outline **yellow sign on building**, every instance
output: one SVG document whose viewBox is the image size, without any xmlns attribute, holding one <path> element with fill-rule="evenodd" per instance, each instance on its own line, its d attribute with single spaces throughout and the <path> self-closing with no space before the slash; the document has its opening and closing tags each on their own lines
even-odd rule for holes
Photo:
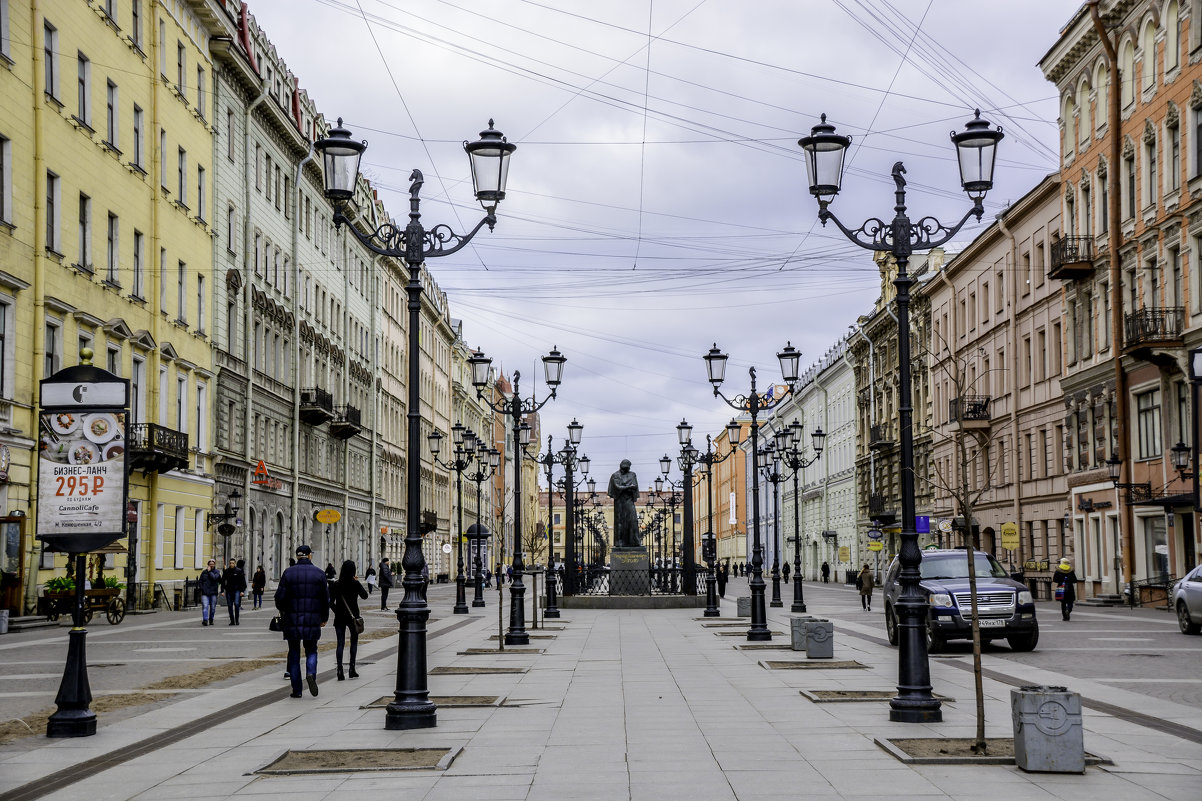
<svg viewBox="0 0 1202 801">
<path fill-rule="evenodd" d="M 1013 551 L 1019 549 L 1019 535 L 1017 522 L 1007 522 L 1002 524 L 1001 529 L 1001 546 L 1004 550 Z"/>
</svg>

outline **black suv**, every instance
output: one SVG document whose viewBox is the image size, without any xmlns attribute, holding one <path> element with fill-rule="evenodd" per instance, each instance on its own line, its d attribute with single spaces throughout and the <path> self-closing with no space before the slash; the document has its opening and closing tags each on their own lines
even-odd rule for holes
<svg viewBox="0 0 1202 801">
<path fill-rule="evenodd" d="M 1039 633 L 1032 593 L 1022 584 L 1012 579 L 992 555 L 976 551 L 975 558 L 979 628 L 982 642 L 1005 638 L 1014 651 L 1031 651 L 1036 647 Z M 971 639 L 971 605 L 966 551 L 960 549 L 924 550 L 920 566 L 921 588 L 928 598 L 930 609 L 927 628 L 928 650 L 936 653 L 950 639 Z M 891 645 L 898 643 L 898 623 L 894 607 L 902 590 L 898 578 L 901 563 L 895 558 L 887 569 L 882 588 L 884 597 L 887 634 Z"/>
</svg>

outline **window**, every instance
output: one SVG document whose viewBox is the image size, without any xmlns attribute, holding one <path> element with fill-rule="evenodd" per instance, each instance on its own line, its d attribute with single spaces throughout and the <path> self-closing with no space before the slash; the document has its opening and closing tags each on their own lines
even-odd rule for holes
<svg viewBox="0 0 1202 801">
<path fill-rule="evenodd" d="M 48 22 L 44 22 L 44 92 L 57 101 L 59 94 L 59 72 L 57 68 L 58 38 L 58 33 L 56 28 Z"/>
<path fill-rule="evenodd" d="M 47 188 L 46 241 L 46 247 L 52 252 L 61 253 L 60 220 L 61 185 L 59 176 L 48 170 L 46 184 Z"/>
<path fill-rule="evenodd" d="M 254 163 L 255 167 L 255 186 L 256 190 L 262 190 L 261 158 L 262 154 L 260 145 L 256 142 L 255 149 L 255 159 Z"/>
<path fill-rule="evenodd" d="M 145 420 L 146 414 L 145 404 L 146 400 L 145 391 L 145 363 L 142 357 L 135 355 L 131 357 L 131 375 L 130 402 L 131 422 L 135 423 Z"/>
<path fill-rule="evenodd" d="M 236 211 L 234 206 L 230 205 L 227 210 L 227 250 L 231 253 L 235 253 Z"/>
<path fill-rule="evenodd" d="M 227 157 L 231 162 L 235 160 L 235 118 L 233 110 L 229 109 L 226 113 L 226 128 L 227 150 Z"/>
<path fill-rule="evenodd" d="M 1141 519 L 1144 531 L 1146 567 L 1148 576 L 1165 578 L 1169 575 L 1169 562 L 1165 518 L 1162 514 Z"/>
<path fill-rule="evenodd" d="M 1155 389 L 1136 395 L 1138 438 L 1138 458 L 1143 459 L 1158 457 L 1162 453 L 1160 389 Z"/>
<path fill-rule="evenodd" d="M 1060 322 L 1054 322 L 1052 330 L 1052 337 L 1050 354 L 1051 360 L 1049 375 L 1055 377 L 1061 374 L 1062 366 L 1061 362 L 1062 358 L 1061 347 L 1062 349 L 1062 330 Z"/>
<path fill-rule="evenodd" d="M 1082 185 L 1081 189 L 1082 203 L 1081 213 L 1082 231 L 1083 235 L 1087 237 L 1092 236 L 1092 223 L 1093 211 L 1091 201 L 1091 189 L 1087 179 Z"/>
<path fill-rule="evenodd" d="M 118 88 L 110 79 L 107 83 L 106 98 L 106 142 L 114 148 L 118 148 L 118 123 L 117 119 L 118 99 Z"/>
<path fill-rule="evenodd" d="M 12 223 L 12 162 L 11 141 L 0 134 L 0 223 Z"/>
<path fill-rule="evenodd" d="M 138 49 L 142 49 L 142 0 L 131 0 L 131 30 L 130 34 L 132 42 Z"/>
<path fill-rule="evenodd" d="M 232 355 L 237 353 L 236 345 L 237 319 L 237 303 L 231 300 L 227 304 L 226 335 L 226 351 Z"/>
<path fill-rule="evenodd" d="M 1173 0 L 1167 4 L 1167 8 L 1164 14 L 1164 19 L 1166 31 L 1165 38 L 1164 64 L 1166 75 L 1176 69 L 1179 65 L 1180 29 L 1179 22 L 1179 3 Z"/>
<path fill-rule="evenodd" d="M 184 555 L 186 543 L 185 534 L 185 518 L 186 508 L 178 505 L 175 509 L 173 538 L 173 566 L 178 569 L 183 568 L 184 564 Z"/>
<path fill-rule="evenodd" d="M 166 80 L 167 72 L 166 30 L 166 21 L 160 18 L 159 23 L 159 30 L 158 43 L 160 58 L 160 73 Z"/>
<path fill-rule="evenodd" d="M 1155 138 L 1150 138 L 1145 144 L 1146 192 L 1147 206 L 1154 205 L 1157 201 L 1158 190 L 1157 183 L 1157 150 Z"/>
<path fill-rule="evenodd" d="M 159 157 L 161 162 L 165 160 L 166 148 L 166 134 L 165 129 L 160 129 Z M 161 186 L 164 190 L 168 188 L 167 177 L 168 173 L 161 163 L 160 169 L 161 177 Z"/>
<path fill-rule="evenodd" d="M 78 61 L 78 88 L 77 95 L 78 109 L 76 118 L 86 126 L 90 127 L 89 99 L 90 91 L 90 60 L 82 53 L 78 53 L 77 57 Z"/>
<path fill-rule="evenodd" d="M 186 432 L 188 423 L 187 416 L 187 382 L 188 380 L 186 375 L 177 375 L 176 410 L 176 421 L 177 425 L 176 430 L 182 432 Z"/>
<path fill-rule="evenodd" d="M 199 333 L 204 333 L 206 328 L 205 323 L 206 300 L 205 293 L 205 275 L 202 273 L 197 275 L 197 292 L 198 308 L 197 329 Z"/>
<path fill-rule="evenodd" d="M 0 0 L 0 56 L 11 61 L 10 41 L 10 26 L 8 4 L 7 0 Z"/>
<path fill-rule="evenodd" d="M 50 376 L 60 369 L 62 356 L 61 352 L 62 340 L 61 322 L 47 319 L 45 325 L 44 339 L 45 353 L 44 376 Z"/>
<path fill-rule="evenodd" d="M 106 279 L 110 284 L 119 285 L 119 217 L 110 212 L 107 219 L 106 262 Z"/>
<path fill-rule="evenodd" d="M 196 439 L 196 448 L 202 453 L 208 451 L 206 420 L 207 422 L 207 385 L 198 381 L 196 388 L 196 399 L 195 418 L 197 422 Z"/>
<path fill-rule="evenodd" d="M 186 323 L 186 263 L 179 260 L 177 268 L 177 295 L 178 321 Z"/>
<path fill-rule="evenodd" d="M 141 107 L 135 104 L 133 108 L 133 153 L 132 164 L 144 171 L 144 113 Z"/>
<path fill-rule="evenodd" d="M 1180 126 L 1175 122 L 1167 128 L 1168 140 L 1168 191 L 1177 191 L 1180 187 L 1181 157 Z"/>
<path fill-rule="evenodd" d="M 1110 208 L 1109 207 L 1109 191 L 1108 176 L 1104 171 L 1100 171 L 1098 187 L 1099 191 L 1099 227 L 1100 233 L 1104 234 L 1108 232 Z"/>
<path fill-rule="evenodd" d="M 1191 422 L 1192 410 L 1189 385 L 1185 382 L 1176 382 L 1174 386 L 1176 397 L 1176 407 L 1178 426 L 1177 439 L 1184 444 L 1188 445 L 1192 444 L 1192 426 Z"/>
<path fill-rule="evenodd" d="M 206 90 L 205 81 L 206 73 L 203 67 L 197 65 L 197 109 L 201 119 L 203 120 L 207 119 L 206 106 Z"/>
<path fill-rule="evenodd" d="M 198 165 L 197 170 L 197 219 L 202 220 L 206 220 L 206 172 L 205 168 Z"/>
<path fill-rule="evenodd" d="M 1134 44 L 1128 39 L 1122 46 L 1120 57 L 1120 67 L 1119 71 L 1121 84 L 1120 94 L 1121 106 L 1125 108 L 1134 102 L 1134 83 L 1135 79 L 1134 62 Z"/>
<path fill-rule="evenodd" d="M 178 182 L 177 201 L 180 205 L 187 206 L 187 192 L 186 188 L 187 168 L 187 154 L 185 149 L 181 147 L 178 150 Z"/>
<path fill-rule="evenodd" d="M 16 361 L 15 348 L 10 353 L 10 346 L 15 342 L 8 328 L 13 316 L 10 310 L 10 304 L 7 298 L 0 296 L 0 398 L 10 398 L 12 378 L 8 375 Z"/>
<path fill-rule="evenodd" d="M 91 198 L 87 195 L 80 192 L 78 207 L 78 230 L 77 234 L 78 248 L 78 254 L 77 265 L 89 271 L 92 269 L 91 256 L 91 238 L 90 234 L 91 224 Z"/>
<path fill-rule="evenodd" d="M 1166 305 L 1170 307 L 1184 307 L 1183 282 L 1183 274 L 1179 248 L 1171 248 L 1166 251 L 1168 259 L 1170 281 L 1169 290 L 1171 294 L 1167 301 Z"/>
<path fill-rule="evenodd" d="M 176 88 L 180 95 L 184 95 L 186 92 L 185 69 L 186 65 L 186 49 L 183 43 L 177 41 L 177 65 Z"/>
<path fill-rule="evenodd" d="M 267 200 L 271 200 L 272 194 L 272 159 L 270 155 L 267 155 L 265 161 L 265 170 L 266 182 L 265 197 Z"/>
<path fill-rule="evenodd" d="M 144 294 L 144 234 L 136 229 L 133 234 L 133 258 L 132 295 L 136 298 L 142 298 Z"/>
<path fill-rule="evenodd" d="M 1124 201 L 1126 206 L 1125 210 L 1124 219 L 1131 218 L 1135 216 L 1137 205 L 1136 185 L 1137 181 L 1134 154 L 1124 158 L 1124 176 L 1126 183 L 1126 194 Z"/>
</svg>

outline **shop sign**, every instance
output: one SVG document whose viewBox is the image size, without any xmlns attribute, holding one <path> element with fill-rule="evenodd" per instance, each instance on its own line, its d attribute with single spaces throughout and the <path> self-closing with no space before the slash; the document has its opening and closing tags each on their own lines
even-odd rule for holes
<svg viewBox="0 0 1202 801">
<path fill-rule="evenodd" d="M 848 546 L 840 546 L 838 552 L 838 558 L 839 562 L 845 563 L 850 561 L 850 550 Z"/>
<path fill-rule="evenodd" d="M 1001 546 L 1004 550 L 1011 551 L 1018 550 L 1020 541 L 1019 538 L 1018 526 L 1016 522 L 1006 522 L 1001 525 Z"/>
<path fill-rule="evenodd" d="M 880 552 L 883 548 L 883 543 L 878 541 L 873 541 L 868 543 L 867 547 L 869 551 L 876 552 Z"/>
<path fill-rule="evenodd" d="M 316 522 L 328 525 L 339 522 L 341 518 L 341 513 L 334 509 L 323 509 L 315 512 L 314 517 Z"/>
<path fill-rule="evenodd" d="M 281 480 L 271 477 L 264 461 L 260 459 L 252 476 L 251 483 L 265 489 L 278 490 L 283 488 L 283 484 Z"/>
</svg>

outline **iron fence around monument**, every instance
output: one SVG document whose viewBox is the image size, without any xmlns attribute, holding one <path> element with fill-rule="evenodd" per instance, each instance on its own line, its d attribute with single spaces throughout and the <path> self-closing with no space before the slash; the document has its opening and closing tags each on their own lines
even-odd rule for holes
<svg viewBox="0 0 1202 801">
<path fill-rule="evenodd" d="M 614 586 L 611 594 L 611 572 L 607 567 L 585 566 L 578 575 L 576 595 L 600 596 L 619 595 L 684 595 L 684 572 L 682 568 L 650 568 L 646 574 L 640 574 L 639 586 Z M 703 596 L 706 591 L 706 578 L 709 572 L 703 567 L 698 567 L 695 574 L 696 593 Z M 558 576 L 556 588 L 562 593 L 563 585 L 562 576 Z"/>
</svg>

